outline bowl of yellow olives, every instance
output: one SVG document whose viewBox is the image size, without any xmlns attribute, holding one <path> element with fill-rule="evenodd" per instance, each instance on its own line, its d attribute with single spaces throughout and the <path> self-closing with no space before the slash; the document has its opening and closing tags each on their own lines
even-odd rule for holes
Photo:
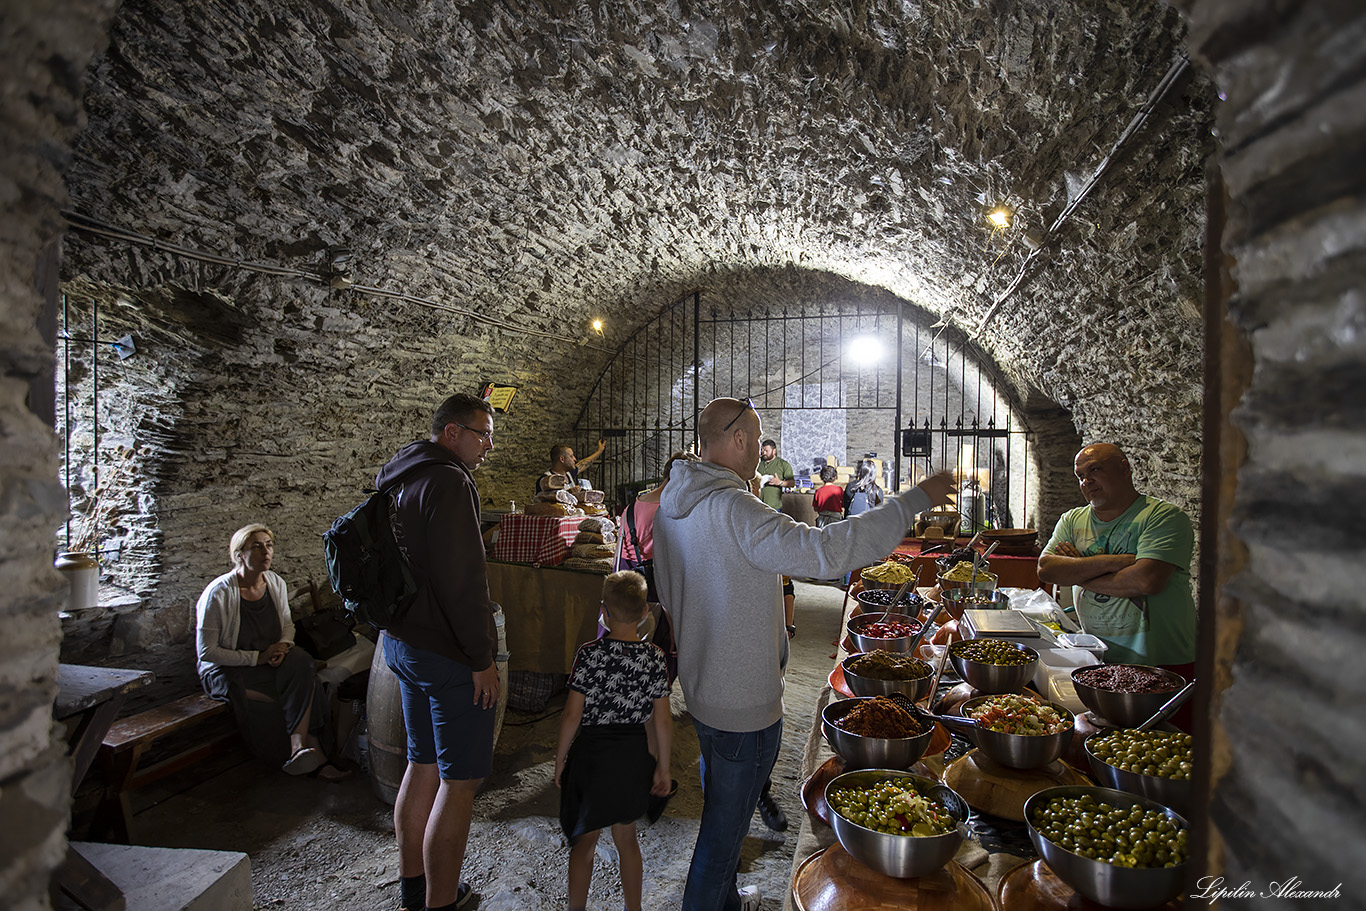
<svg viewBox="0 0 1366 911">
<path fill-rule="evenodd" d="M 1188 814 L 1192 805 L 1191 762 L 1191 736 L 1167 725 L 1167 729 L 1143 731 L 1128 729 L 1101 730 L 1088 736 L 1084 742 L 1084 750 L 1093 773 L 1097 780 L 1106 786 L 1153 799 L 1183 814 Z"/>
<path fill-rule="evenodd" d="M 1188 854 L 1188 824 L 1182 816 L 1155 800 L 1111 788 L 1064 786 L 1040 790 L 1025 802 L 1024 813 L 1031 842 L 1054 874 L 1083 897 L 1113 908 L 1152 908 L 1175 898 L 1182 891 Z"/>
<path fill-rule="evenodd" d="M 912 878 L 926 875 L 945 866 L 954 856 L 966 837 L 965 821 L 954 816 L 946 804 L 933 799 L 934 788 L 950 791 L 932 779 L 906 772 L 883 769 L 844 772 L 827 783 L 825 795 L 831 810 L 831 825 L 840 844 L 852 857 L 879 873 L 896 878 Z"/>
</svg>

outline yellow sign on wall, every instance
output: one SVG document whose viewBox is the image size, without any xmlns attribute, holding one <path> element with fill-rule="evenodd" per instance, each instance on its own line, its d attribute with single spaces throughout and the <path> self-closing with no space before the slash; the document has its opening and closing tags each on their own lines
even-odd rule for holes
<svg viewBox="0 0 1366 911">
<path fill-rule="evenodd" d="M 492 383 L 487 383 L 484 388 L 482 397 L 492 406 L 495 412 L 504 413 L 509 411 L 513 399 L 519 387 L 511 385 L 504 385 Z"/>
</svg>

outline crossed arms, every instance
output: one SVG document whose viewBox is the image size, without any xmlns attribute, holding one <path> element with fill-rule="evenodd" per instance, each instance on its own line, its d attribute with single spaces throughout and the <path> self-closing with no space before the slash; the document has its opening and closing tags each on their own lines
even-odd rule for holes
<svg viewBox="0 0 1366 911">
<path fill-rule="evenodd" d="M 1133 554 L 1102 554 L 1084 557 L 1071 542 L 1064 541 L 1057 546 L 1056 553 L 1042 553 L 1038 565 L 1038 575 L 1041 581 L 1054 584 L 1077 585 L 1089 591 L 1116 597 L 1133 598 L 1157 594 L 1165 588 L 1176 568 L 1173 564 L 1151 558 L 1137 559 Z"/>
</svg>

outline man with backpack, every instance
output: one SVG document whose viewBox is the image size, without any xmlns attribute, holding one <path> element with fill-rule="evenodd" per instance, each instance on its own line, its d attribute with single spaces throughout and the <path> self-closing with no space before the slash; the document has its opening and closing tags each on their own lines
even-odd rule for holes
<svg viewBox="0 0 1366 911">
<path fill-rule="evenodd" d="M 419 587 L 411 605 L 385 630 L 385 659 L 399 681 L 407 739 L 408 764 L 397 797 L 394 814 L 403 908 L 439 911 L 461 907 L 473 896 L 471 886 L 460 879 L 476 788 L 490 772 L 499 681 L 494 661 L 496 634 L 480 528 L 479 495 L 472 473 L 493 447 L 493 410 L 486 401 L 466 393 L 446 398 L 433 416 L 430 439 L 415 441 L 400 449 L 375 479 L 377 488 L 388 489 L 393 536 Z"/>
</svg>

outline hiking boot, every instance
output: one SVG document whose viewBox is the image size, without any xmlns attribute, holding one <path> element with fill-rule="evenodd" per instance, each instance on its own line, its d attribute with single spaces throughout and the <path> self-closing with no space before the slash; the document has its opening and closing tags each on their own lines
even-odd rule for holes
<svg viewBox="0 0 1366 911">
<path fill-rule="evenodd" d="M 758 806 L 761 818 L 767 827 L 776 832 L 781 832 L 786 830 L 788 826 L 788 820 L 783 810 L 776 802 L 769 791 L 765 790 L 759 797 Z"/>
</svg>

